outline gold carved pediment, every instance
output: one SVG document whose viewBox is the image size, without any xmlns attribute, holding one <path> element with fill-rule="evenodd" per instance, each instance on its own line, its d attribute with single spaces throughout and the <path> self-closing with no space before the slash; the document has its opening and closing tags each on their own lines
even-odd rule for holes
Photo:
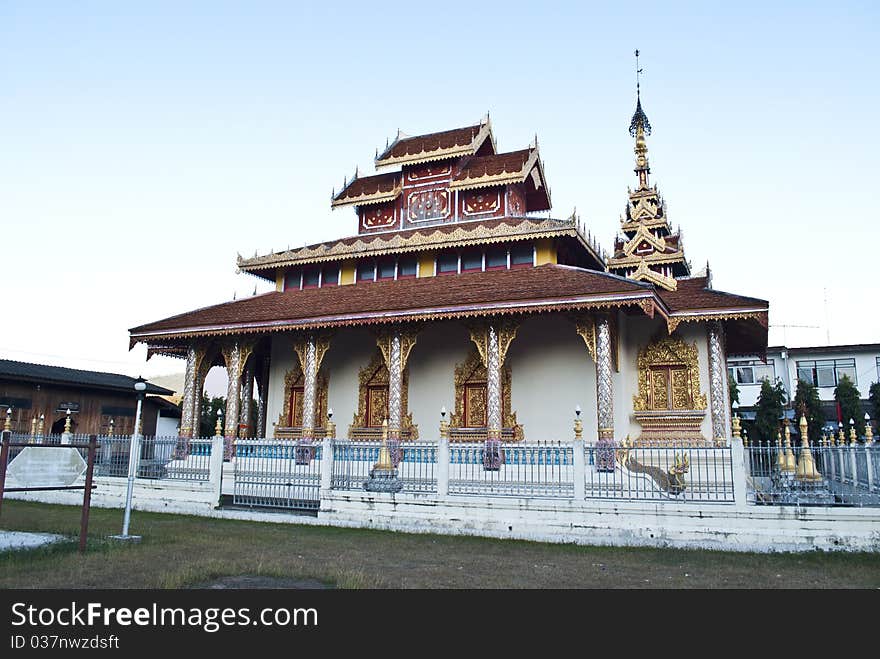
<svg viewBox="0 0 880 659">
<path fill-rule="evenodd" d="M 348 439 L 357 439 L 374 438 L 367 429 L 372 428 L 367 417 L 369 408 L 369 393 L 371 387 L 389 387 L 389 374 L 382 348 L 378 346 L 369 363 L 359 371 L 358 380 L 359 384 L 358 409 L 353 416 L 352 422 L 348 430 Z M 412 414 L 408 410 L 408 368 L 404 368 L 402 375 L 401 400 L 401 436 L 407 439 L 418 440 L 418 426 L 413 423 Z"/>
<path fill-rule="evenodd" d="M 677 337 L 666 336 L 655 339 L 638 354 L 637 363 L 639 392 L 633 399 L 633 410 L 638 411 L 676 409 L 704 410 L 708 407 L 706 397 L 701 391 L 697 342 L 690 344 Z M 668 385 L 663 389 L 664 381 Z"/>
<path fill-rule="evenodd" d="M 449 428 L 453 430 L 468 427 L 465 409 L 465 401 L 468 394 L 468 386 L 474 387 L 485 386 L 487 376 L 486 367 L 478 350 L 475 348 L 464 361 L 455 366 L 454 373 L 455 411 L 450 416 Z M 523 426 L 517 422 L 516 413 L 511 410 L 511 389 L 512 375 L 510 367 L 502 367 L 501 372 L 502 400 L 502 428 L 512 430 L 512 439 L 517 440 L 523 439 Z"/>
<path fill-rule="evenodd" d="M 303 386 L 304 382 L 302 369 L 297 363 L 284 374 L 284 391 L 282 411 L 279 415 L 276 425 L 276 437 L 279 433 L 279 429 L 289 428 L 293 427 L 291 413 L 291 394 L 294 387 Z M 316 430 L 326 428 L 328 407 L 328 396 L 329 382 L 326 375 L 319 375 L 316 385 L 315 416 Z M 280 434 L 289 435 L 289 432 L 281 430 Z"/>
</svg>

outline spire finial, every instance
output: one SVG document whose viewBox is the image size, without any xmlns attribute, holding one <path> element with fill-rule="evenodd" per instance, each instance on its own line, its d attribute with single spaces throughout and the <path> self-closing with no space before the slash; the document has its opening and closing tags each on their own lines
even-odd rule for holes
<svg viewBox="0 0 880 659">
<path fill-rule="evenodd" d="M 640 52 L 637 48 L 634 52 L 636 60 L 636 69 L 637 91 L 637 101 L 640 97 L 640 75 L 642 72 L 642 70 L 639 66 L 639 58 Z"/>
<path fill-rule="evenodd" d="M 651 126 L 646 115 L 642 109 L 640 102 L 640 76 L 643 71 L 638 62 L 640 51 L 636 49 L 635 53 L 636 59 L 637 90 L 637 104 L 635 112 L 631 120 L 630 131 L 631 136 L 636 137 L 640 126 L 646 136 L 651 134 Z"/>
</svg>

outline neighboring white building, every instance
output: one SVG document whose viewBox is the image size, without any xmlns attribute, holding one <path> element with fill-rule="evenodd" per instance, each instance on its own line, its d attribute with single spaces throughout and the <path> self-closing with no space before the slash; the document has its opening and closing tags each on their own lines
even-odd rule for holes
<svg viewBox="0 0 880 659">
<path fill-rule="evenodd" d="M 867 401 L 871 384 L 880 381 L 880 343 L 862 344 L 803 347 L 772 346 L 767 348 L 766 361 L 760 356 L 732 357 L 727 360 L 729 376 L 737 382 L 739 390 L 739 405 L 744 408 L 754 407 L 758 399 L 763 379 L 769 378 L 771 382 L 778 378 L 782 381 L 790 398 L 794 395 L 799 378 L 816 385 L 821 400 L 830 403 L 834 402 L 834 390 L 843 374 L 848 376 L 857 387 L 863 401 Z M 833 412 L 833 405 L 828 405 L 826 412 Z M 835 415 L 826 413 L 827 418 L 833 419 Z"/>
</svg>

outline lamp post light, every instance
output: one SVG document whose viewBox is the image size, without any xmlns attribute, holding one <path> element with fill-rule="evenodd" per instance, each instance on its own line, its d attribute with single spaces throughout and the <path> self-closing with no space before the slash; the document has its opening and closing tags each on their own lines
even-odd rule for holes
<svg viewBox="0 0 880 659">
<path fill-rule="evenodd" d="M 134 385 L 137 396 L 137 406 L 133 432 L 130 440 L 127 491 L 122 533 L 113 537 L 114 539 L 139 542 L 142 536 L 129 536 L 129 531 L 132 501 L 134 480 L 136 475 L 140 445 L 140 438 L 139 434 L 143 400 L 146 387 L 146 382 L 140 375 Z"/>
</svg>

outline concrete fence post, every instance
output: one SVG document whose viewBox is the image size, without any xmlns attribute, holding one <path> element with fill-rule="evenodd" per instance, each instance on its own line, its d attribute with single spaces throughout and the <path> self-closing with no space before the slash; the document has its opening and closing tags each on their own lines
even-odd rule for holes
<svg viewBox="0 0 880 659">
<path fill-rule="evenodd" d="M 747 459 L 746 452 L 741 439 L 733 438 L 730 445 L 731 459 L 731 469 L 732 475 L 735 506 L 738 508 L 746 508 L 748 505 L 747 492 L 747 479 L 749 476 L 746 460 Z"/>
<path fill-rule="evenodd" d="M 873 470 L 872 457 L 871 452 L 872 448 L 867 443 L 864 447 L 866 461 L 868 490 L 869 492 L 874 490 L 874 484 L 875 476 Z"/>
<path fill-rule="evenodd" d="M 321 492 L 329 492 L 332 487 L 332 476 L 334 460 L 334 440 L 329 437 L 325 437 L 322 441 L 320 488 Z"/>
<path fill-rule="evenodd" d="M 219 507 L 222 493 L 222 487 L 224 448 L 224 438 L 221 436 L 214 436 L 211 441 L 210 480 L 212 491 L 212 500 L 214 507 Z"/>
<path fill-rule="evenodd" d="M 857 459 L 857 446 L 852 444 L 847 448 L 849 448 L 850 458 L 852 470 L 852 485 L 857 488 L 858 484 L 858 480 Z"/>
<path fill-rule="evenodd" d="M 574 497 L 576 501 L 582 501 L 586 499 L 585 486 L 585 450 L 583 437 L 573 439 L 573 467 L 574 489 Z"/>
<path fill-rule="evenodd" d="M 437 454 L 437 493 L 438 497 L 444 498 L 448 496 L 449 486 L 449 470 L 450 460 L 449 441 L 447 437 L 441 436 L 438 441 Z"/>
</svg>

